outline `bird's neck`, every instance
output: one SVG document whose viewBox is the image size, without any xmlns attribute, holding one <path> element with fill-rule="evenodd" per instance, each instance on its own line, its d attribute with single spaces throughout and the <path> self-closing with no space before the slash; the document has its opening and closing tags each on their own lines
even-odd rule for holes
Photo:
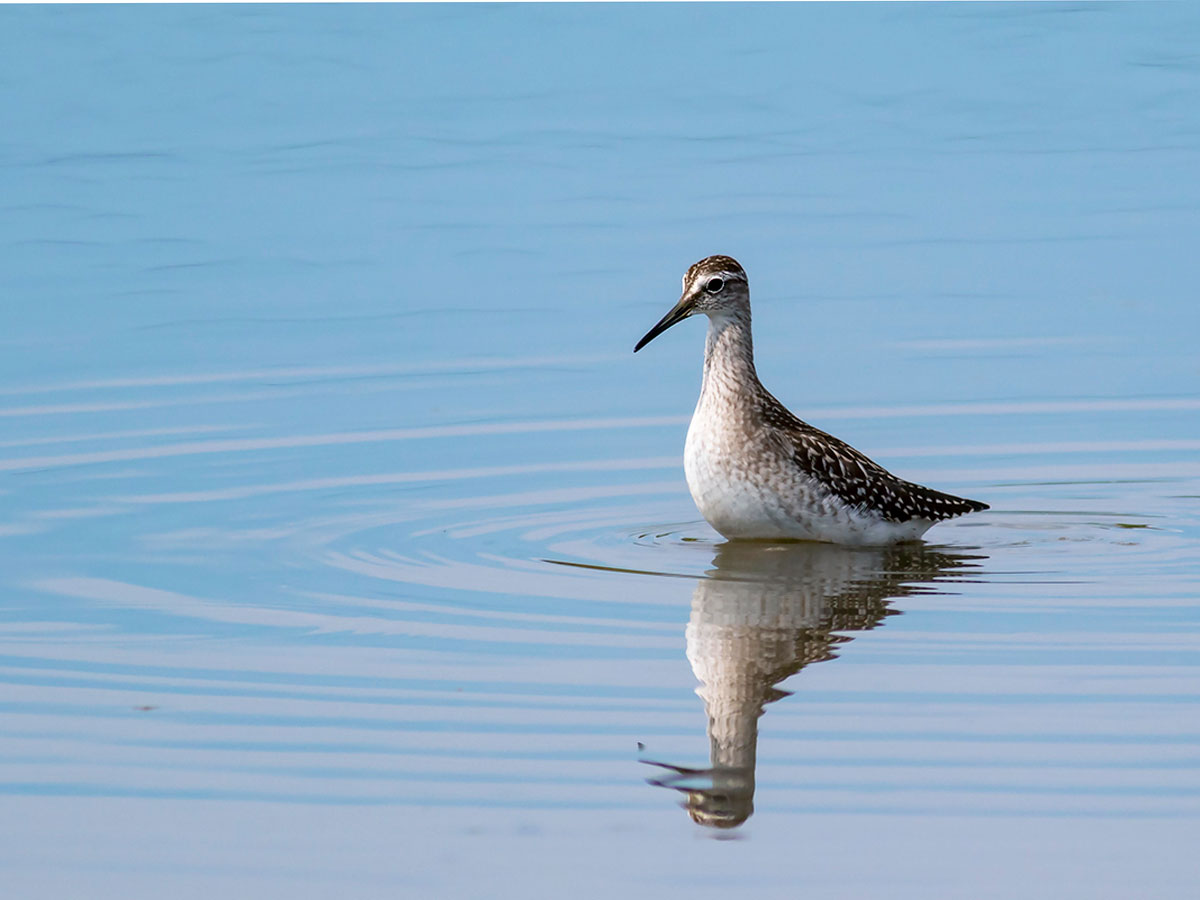
<svg viewBox="0 0 1200 900">
<path fill-rule="evenodd" d="M 737 393 L 752 388 L 759 383 L 754 365 L 750 313 L 747 311 L 711 316 L 707 336 L 702 393 Z"/>
</svg>

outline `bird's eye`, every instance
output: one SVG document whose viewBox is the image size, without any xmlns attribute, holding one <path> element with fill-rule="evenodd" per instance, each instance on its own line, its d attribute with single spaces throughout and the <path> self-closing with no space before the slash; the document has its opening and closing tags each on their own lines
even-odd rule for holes
<svg viewBox="0 0 1200 900">
<path fill-rule="evenodd" d="M 718 294 L 723 288 L 725 283 L 723 279 L 719 277 L 716 277 L 709 279 L 705 286 L 706 291 L 712 294 Z"/>
</svg>

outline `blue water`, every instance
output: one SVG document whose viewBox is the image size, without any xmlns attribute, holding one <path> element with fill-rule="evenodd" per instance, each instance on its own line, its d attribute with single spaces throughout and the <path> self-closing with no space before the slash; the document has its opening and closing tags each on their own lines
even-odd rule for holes
<svg viewBox="0 0 1200 900">
<path fill-rule="evenodd" d="M 1200 818 L 1200 256 L 1200 11 L 1190 4 L 790 4 L 0 7 L 0 854 L 8 896 L 330 897 L 689 896 L 1188 898 L 1200 873 L 1191 844 Z M 906 477 L 989 502 L 993 510 L 935 527 L 922 550 L 725 547 L 695 511 L 683 480 L 680 450 L 698 385 L 702 325 L 684 322 L 634 357 L 631 345 L 674 303 L 685 267 L 712 252 L 734 254 L 751 274 L 759 374 L 784 403 Z"/>
</svg>

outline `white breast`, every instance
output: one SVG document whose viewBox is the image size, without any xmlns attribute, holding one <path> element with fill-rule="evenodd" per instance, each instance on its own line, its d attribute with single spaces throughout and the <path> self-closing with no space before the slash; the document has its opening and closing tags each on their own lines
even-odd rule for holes
<svg viewBox="0 0 1200 900">
<path fill-rule="evenodd" d="M 737 434 L 713 425 L 712 416 L 706 416 L 702 401 L 692 419 L 685 448 L 685 473 L 690 492 L 701 514 L 715 529 L 728 538 L 785 536 L 787 516 L 772 491 L 764 490 L 767 481 L 761 465 L 753 465 L 746 455 L 750 448 Z"/>
</svg>

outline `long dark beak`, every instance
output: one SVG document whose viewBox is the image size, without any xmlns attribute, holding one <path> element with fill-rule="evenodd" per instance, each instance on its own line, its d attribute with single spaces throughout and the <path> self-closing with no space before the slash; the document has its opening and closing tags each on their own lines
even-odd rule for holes
<svg viewBox="0 0 1200 900">
<path fill-rule="evenodd" d="M 635 353 L 659 335 L 677 323 L 688 317 L 693 312 L 694 304 L 692 297 L 685 295 L 678 302 L 661 320 L 642 337 L 634 347 Z"/>
</svg>

